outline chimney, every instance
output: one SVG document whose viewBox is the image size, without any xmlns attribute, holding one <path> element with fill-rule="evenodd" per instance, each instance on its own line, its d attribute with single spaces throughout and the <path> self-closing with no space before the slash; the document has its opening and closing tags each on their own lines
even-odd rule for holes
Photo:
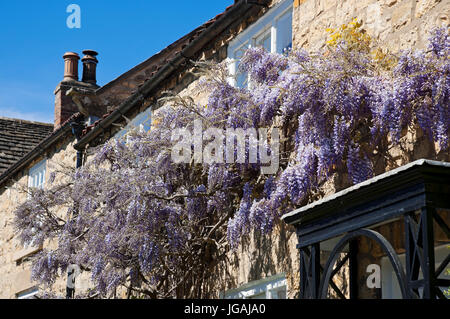
<svg viewBox="0 0 450 319">
<path fill-rule="evenodd" d="M 71 97 L 66 95 L 67 91 L 68 91 L 79 83 L 78 80 L 78 61 L 80 58 L 78 54 L 73 52 L 67 52 L 63 55 L 64 63 L 64 75 L 63 80 L 59 83 L 54 92 L 55 96 L 55 106 L 54 129 L 55 130 L 59 129 L 64 122 L 72 115 L 78 111 L 77 105 L 73 102 Z"/>
<path fill-rule="evenodd" d="M 65 62 L 64 77 L 63 81 L 72 81 L 70 80 L 78 81 L 78 61 L 80 58 L 78 54 L 73 52 L 66 52 L 63 57 Z"/>
<path fill-rule="evenodd" d="M 78 54 L 74 52 L 67 52 L 63 55 L 64 63 L 64 75 L 63 80 L 59 83 L 54 92 L 55 96 L 55 112 L 54 129 L 57 130 L 74 114 L 80 111 L 79 108 L 73 99 L 73 92 L 77 92 L 82 95 L 93 93 L 98 87 L 96 84 L 96 68 L 98 61 L 95 57 L 99 54 L 92 50 L 86 50 L 82 52 L 85 56 L 82 58 L 83 66 L 83 72 L 82 81 L 79 81 L 78 72 L 78 62 L 80 58 Z M 89 112 L 98 113 L 102 110 L 91 110 Z"/>
<path fill-rule="evenodd" d="M 83 67 L 83 73 L 82 82 L 88 83 L 96 85 L 96 69 L 98 61 L 96 57 L 99 54 L 95 51 L 91 50 L 84 50 L 83 53 L 85 55 L 82 59 Z"/>
</svg>

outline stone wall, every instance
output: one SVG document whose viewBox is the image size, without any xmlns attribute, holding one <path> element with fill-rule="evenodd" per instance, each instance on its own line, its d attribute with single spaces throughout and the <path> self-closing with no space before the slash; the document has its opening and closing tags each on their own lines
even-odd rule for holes
<svg viewBox="0 0 450 319">
<path fill-rule="evenodd" d="M 26 200 L 27 195 L 19 189 L 28 185 L 28 170 L 35 164 L 44 159 L 43 156 L 30 163 L 27 168 L 0 189 L 0 298 L 16 298 L 17 294 L 37 285 L 31 281 L 31 263 L 30 258 L 42 247 L 32 247 L 25 249 L 15 237 L 13 225 L 14 215 L 15 208 Z M 45 180 L 47 182 L 52 171 L 60 169 L 61 165 L 71 167 L 75 167 L 76 159 L 76 152 L 73 147 L 74 141 L 72 135 L 68 134 L 58 143 L 48 150 L 46 155 L 47 163 L 46 176 Z M 60 295 L 65 297 L 66 276 L 65 274 L 57 280 L 54 286 L 54 291 Z M 76 283 L 76 289 L 79 291 L 87 289 L 90 283 L 88 277 L 85 273 Z M 44 248 L 54 245 L 54 243 L 45 242 Z"/>
<path fill-rule="evenodd" d="M 1 276 L 0 285 L 0 298 L 14 298 L 16 293 L 28 288 L 29 276 L 26 274 L 22 273 L 23 268 L 18 268 L 14 260 L 17 253 L 23 249 L 15 239 L 12 223 L 14 217 L 12 213 L 13 209 L 21 202 L 24 200 L 24 196 L 14 189 L 4 189 L 0 193 L 0 272 Z M 27 186 L 27 175 L 17 176 L 17 182 L 16 186 L 20 185 Z M 11 187 L 13 183 L 11 183 L 7 186 Z M 17 285 L 18 291 L 15 290 Z M 26 280 L 26 284 L 22 282 Z"/>
<path fill-rule="evenodd" d="M 450 21 L 450 2 L 445 0 L 334 0 L 296 0 L 294 4 L 293 25 L 293 48 L 303 48 L 308 50 L 315 51 L 323 47 L 327 39 L 326 28 L 334 28 L 347 23 L 353 18 L 357 18 L 363 20 L 363 28 L 367 30 L 370 36 L 383 46 L 391 50 L 394 54 L 400 50 L 411 48 L 426 48 L 429 31 L 435 26 L 448 26 Z"/>
<path fill-rule="evenodd" d="M 297 238 L 292 227 L 279 222 L 270 235 L 263 235 L 253 230 L 249 235 L 242 238 L 242 241 L 237 250 L 229 252 L 227 262 L 221 266 L 221 272 L 222 276 L 217 280 L 220 290 L 216 297 L 230 289 L 237 288 L 245 284 L 284 273 L 286 277 L 287 285 L 287 298 L 296 298 L 298 295 L 300 279 L 299 256 L 297 248 Z"/>
</svg>

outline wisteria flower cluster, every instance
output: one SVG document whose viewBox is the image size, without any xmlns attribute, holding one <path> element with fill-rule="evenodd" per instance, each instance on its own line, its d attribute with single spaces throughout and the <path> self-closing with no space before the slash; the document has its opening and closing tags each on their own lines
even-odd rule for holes
<svg viewBox="0 0 450 319">
<path fill-rule="evenodd" d="M 47 248 L 33 261 L 33 278 L 43 283 L 51 284 L 72 264 L 77 264 L 85 271 L 89 271 L 97 293 L 102 297 L 112 297 L 121 286 L 130 295 L 136 294 L 150 298 L 193 297 L 198 298 L 211 296 L 219 290 L 215 286 L 217 271 L 230 249 L 236 249 L 244 236 L 252 230 L 269 233 L 283 213 L 308 202 L 326 181 L 336 172 L 348 175 L 348 184 L 361 182 L 373 176 L 376 160 L 386 157 L 389 146 L 400 142 L 406 128 L 416 125 L 444 151 L 448 152 L 450 127 L 449 92 L 450 88 L 449 37 L 448 30 L 438 29 L 431 35 L 429 52 L 415 51 L 403 52 L 395 68 L 381 71 L 367 51 L 349 50 L 344 43 L 339 43 L 325 55 L 294 51 L 287 55 L 269 53 L 260 48 L 251 48 L 245 54 L 240 64 L 243 71 L 250 74 L 249 88 L 239 88 L 229 85 L 226 63 L 203 65 L 201 87 L 209 93 L 208 105 L 197 105 L 192 99 L 176 96 L 166 100 L 166 105 L 156 112 L 150 132 L 131 131 L 126 141 L 113 139 L 99 148 L 92 160 L 63 179 L 57 178 L 47 190 L 32 190 L 29 199 L 16 210 L 15 225 L 23 243 L 41 244 L 46 240 L 57 241 L 56 249 Z M 279 172 L 270 176 L 260 174 L 260 164 L 235 163 L 231 164 L 176 164 L 171 161 L 171 130 L 178 128 L 191 128 L 195 119 L 201 119 L 205 125 L 224 128 L 277 127 L 284 133 Z"/>
</svg>

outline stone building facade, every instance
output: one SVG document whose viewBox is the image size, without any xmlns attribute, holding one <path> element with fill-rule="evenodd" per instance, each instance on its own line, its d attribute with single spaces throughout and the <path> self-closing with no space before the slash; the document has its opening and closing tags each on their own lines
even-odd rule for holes
<svg viewBox="0 0 450 319">
<path fill-rule="evenodd" d="M 28 185 L 30 169 L 45 159 L 47 167 L 45 174 L 46 180 L 57 163 L 72 167 L 89 159 L 92 149 L 118 134 L 127 125 L 125 118 L 136 119 L 142 114 L 147 114 L 151 121 L 151 112 L 157 112 L 158 100 L 166 90 L 193 97 L 196 102 L 206 101 L 206 97 L 196 86 L 198 80 L 191 72 L 193 67 L 188 60 L 209 60 L 222 61 L 227 58 L 234 59 L 233 53 L 238 51 L 237 43 L 244 39 L 267 44 L 273 52 L 290 46 L 315 51 L 324 46 L 327 36 L 326 29 L 347 23 L 354 17 L 361 19 L 367 32 L 382 45 L 394 52 L 410 48 L 424 48 L 428 32 L 435 26 L 449 26 L 450 2 L 443 0 L 288 0 L 260 1 L 256 4 L 249 1 L 239 0 L 220 14 L 150 58 L 104 86 L 98 87 L 95 80 L 96 52 L 86 51 L 82 60 L 84 69 L 82 81 L 78 80 L 78 55 L 73 53 L 64 54 L 65 70 L 64 78 L 55 91 L 55 130 L 36 147 L 0 176 L 0 298 L 15 298 L 32 294 L 36 291 L 35 284 L 30 279 L 30 257 L 42 247 L 22 248 L 14 237 L 12 222 L 14 209 L 27 197 L 16 188 Z M 296 248 L 297 241 L 294 231 L 281 222 L 270 236 L 251 234 L 241 245 L 237 252 L 229 254 L 230 264 L 220 268 L 217 285 L 217 294 L 210 297 L 293 298 L 298 296 L 300 277 L 298 252 Z M 436 153 L 434 146 L 416 132 L 410 132 L 403 141 L 407 150 L 393 149 L 398 165 L 420 158 L 450 160 L 448 155 Z M 324 195 L 331 194 L 347 186 L 340 176 L 335 176 L 324 189 Z M 76 291 L 89 288 L 89 274 L 83 274 L 76 283 Z M 65 273 L 54 287 L 61 294 L 65 294 Z M 285 30 L 285 20 L 289 23 L 290 41 L 276 30 Z"/>
<path fill-rule="evenodd" d="M 437 26 L 449 26 L 450 10 L 448 1 L 442 0 L 347 0 L 340 1 L 328 0 L 295 0 L 294 4 L 293 27 L 293 37 L 294 47 L 301 47 L 313 51 L 323 47 L 326 41 L 326 34 L 324 30 L 345 24 L 355 17 L 362 20 L 367 31 L 380 45 L 396 53 L 402 50 L 413 48 L 425 49 L 430 30 Z"/>
</svg>

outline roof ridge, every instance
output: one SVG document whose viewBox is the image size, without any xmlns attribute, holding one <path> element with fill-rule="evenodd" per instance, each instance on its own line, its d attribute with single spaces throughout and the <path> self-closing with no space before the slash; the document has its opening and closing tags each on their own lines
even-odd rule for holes
<svg viewBox="0 0 450 319">
<path fill-rule="evenodd" d="M 104 85 L 100 87 L 96 90 L 96 94 L 99 94 L 112 86 L 119 81 L 128 77 L 126 76 L 132 76 L 135 72 L 139 72 L 148 67 L 152 66 L 161 67 L 166 64 L 167 64 L 169 60 L 173 59 L 173 54 L 182 51 L 183 47 L 197 37 L 201 33 L 209 27 L 216 21 L 233 7 L 236 6 L 236 3 L 230 5 L 222 12 L 211 18 L 197 27 L 191 31 L 185 34 L 176 40 L 128 70 L 118 76 Z M 162 61 L 158 62 L 158 58 L 161 58 Z M 176 50 L 177 46 L 180 46 L 179 50 Z"/>
<path fill-rule="evenodd" d="M 0 116 L 0 120 L 4 120 L 14 122 L 18 122 L 32 124 L 40 125 L 45 126 L 49 126 L 54 127 L 54 124 L 52 123 L 47 123 L 36 121 L 32 121 L 23 119 L 15 118 L 11 118 Z"/>
</svg>

